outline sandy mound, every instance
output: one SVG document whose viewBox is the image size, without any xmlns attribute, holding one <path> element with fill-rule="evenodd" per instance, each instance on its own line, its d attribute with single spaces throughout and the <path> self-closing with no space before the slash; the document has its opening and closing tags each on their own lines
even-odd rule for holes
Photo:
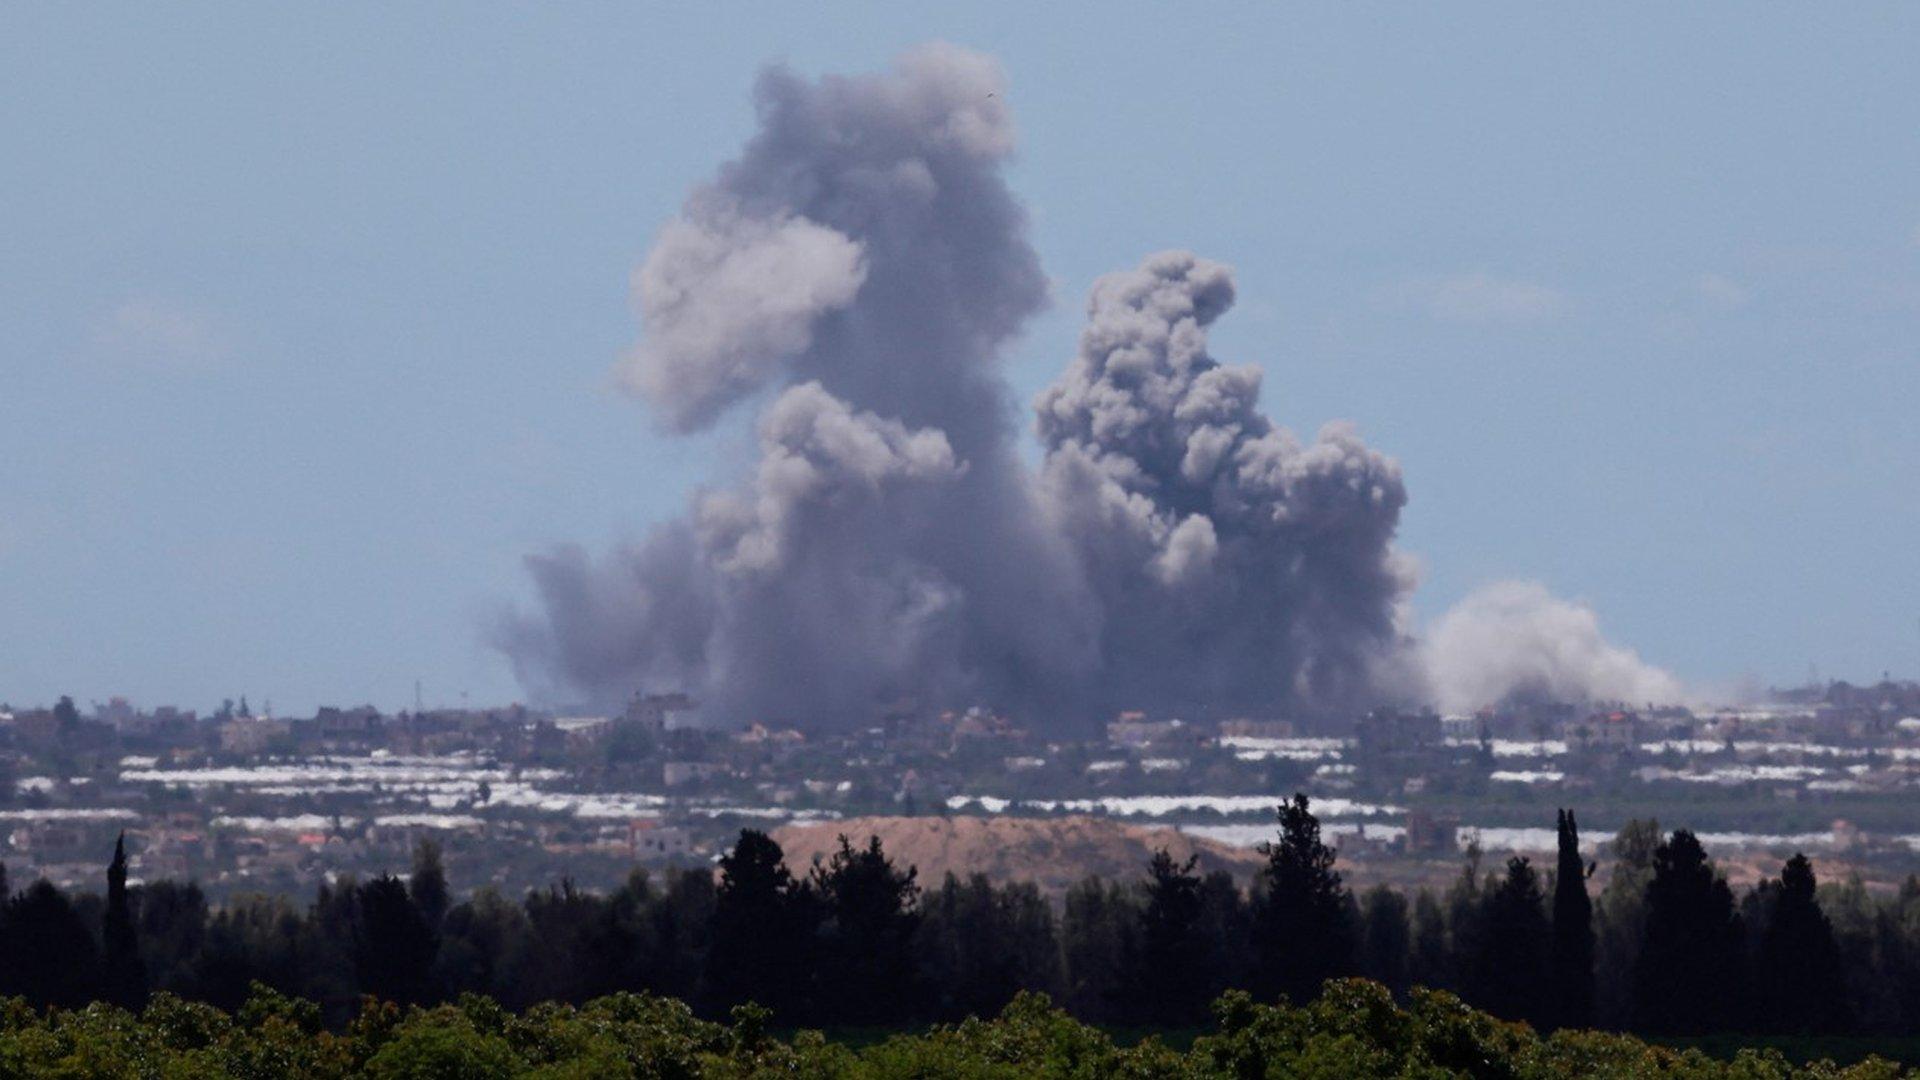
<svg viewBox="0 0 1920 1080">
<path fill-rule="evenodd" d="M 823 860 L 837 847 L 842 833 L 858 845 L 876 834 L 895 864 L 917 866 L 922 886 L 935 887 L 949 871 L 963 877 L 979 871 L 997 882 L 1032 880 L 1046 893 L 1059 894 L 1089 873 L 1126 881 L 1139 878 L 1156 849 L 1165 847 L 1179 860 L 1198 854 L 1201 871 L 1224 870 L 1243 880 L 1265 861 L 1258 851 L 1187 836 L 1171 828 L 1130 825 L 1108 818 L 1085 816 L 1038 818 L 953 816 L 949 817 L 868 817 L 782 826 L 773 832 L 795 874 L 804 873 L 816 857 Z"/>
</svg>

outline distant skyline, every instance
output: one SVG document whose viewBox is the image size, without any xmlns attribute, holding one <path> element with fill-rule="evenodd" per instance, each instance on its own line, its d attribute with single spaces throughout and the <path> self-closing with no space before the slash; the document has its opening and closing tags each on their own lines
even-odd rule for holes
<svg viewBox="0 0 1920 1080">
<path fill-rule="evenodd" d="M 1735 5 L 1551 13 L 1507 8 L 1269 13 L 1208 21 L 1143 5 L 1053 9 L 844 6 L 831 25 L 774 6 L 568 18 L 512 7 L 27 9 L 0 15 L 0 221 L 0 697 L 17 705 L 111 696 L 205 708 L 230 695 L 298 712 L 322 703 L 411 706 L 417 678 L 430 704 L 507 702 L 523 695 L 482 628 L 529 593 L 522 557 L 556 541 L 606 546 L 681 512 L 694 489 L 751 465 L 747 416 L 693 439 L 670 438 L 614 385 L 613 364 L 640 336 L 628 278 L 685 194 L 752 131 L 750 86 L 762 63 L 783 59 L 805 74 L 879 71 L 911 44 L 943 39 L 994 55 L 1006 70 L 1019 147 L 1008 181 L 1026 205 L 1054 302 L 1012 350 L 1008 372 L 1022 409 L 1072 355 L 1090 282 L 1162 248 L 1183 247 L 1235 267 L 1240 303 L 1212 339 L 1220 358 L 1265 368 L 1265 410 L 1298 432 L 1346 418 L 1402 466 L 1409 495 L 1398 546 L 1420 559 L 1419 623 L 1494 580 L 1532 579 L 1596 609 L 1608 637 L 1697 684 L 1920 672 L 1920 502 L 1907 497 L 1920 459 L 1920 74 L 1909 61 L 1920 12 L 1887 3 L 1764 20 Z"/>
</svg>

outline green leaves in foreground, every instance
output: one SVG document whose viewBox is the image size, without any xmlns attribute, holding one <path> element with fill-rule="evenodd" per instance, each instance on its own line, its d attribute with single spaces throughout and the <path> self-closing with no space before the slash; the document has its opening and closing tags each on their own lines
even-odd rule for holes
<svg viewBox="0 0 1920 1080">
<path fill-rule="evenodd" d="M 1022 994 L 997 1017 L 899 1035 L 857 1051 L 808 1031 L 783 1040 L 769 1032 L 767 1010 L 742 1005 L 729 1025 L 702 1021 L 678 1000 L 622 993 L 575 1007 L 545 1004 L 515 1016 L 488 998 L 470 995 L 453 1005 L 405 1010 L 369 999 L 345 1032 L 322 1031 L 318 1009 L 260 986 L 237 1015 L 158 994 L 138 1016 L 107 1004 L 39 1015 L 17 999 L 0 1003 L 0 1076 L 169 1078 L 370 1077 L 403 1080 L 517 1078 L 908 1078 L 1328 1078 L 1376 1077 L 1573 1078 L 1872 1078 L 1900 1076 L 1899 1068 L 1877 1059 L 1842 1069 L 1825 1063 L 1795 1069 L 1776 1051 L 1744 1051 L 1731 1062 L 1653 1046 L 1628 1036 L 1564 1030 L 1548 1038 L 1469 1008 L 1449 994 L 1416 990 L 1405 1008 L 1377 983 L 1348 979 L 1331 983 L 1320 999 L 1305 1008 L 1257 1004 L 1246 992 L 1229 992 L 1214 1004 L 1214 1024 L 1183 1052 L 1154 1037 L 1124 1048 L 1102 1031 L 1075 1021 L 1041 995 Z"/>
</svg>

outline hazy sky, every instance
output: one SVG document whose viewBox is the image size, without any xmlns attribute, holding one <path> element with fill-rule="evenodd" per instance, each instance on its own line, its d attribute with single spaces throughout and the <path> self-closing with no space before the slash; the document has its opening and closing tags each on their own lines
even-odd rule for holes
<svg viewBox="0 0 1920 1080">
<path fill-rule="evenodd" d="M 938 38 L 994 53 L 1007 68 L 1022 148 L 1012 170 L 1057 298 L 1009 359 L 1022 404 L 1070 358 L 1088 284 L 1158 248 L 1185 247 L 1236 266 L 1242 303 L 1214 328 L 1216 356 L 1265 366 L 1268 411 L 1303 433 L 1344 417 L 1402 462 L 1411 494 L 1401 544 L 1423 560 L 1422 617 L 1500 577 L 1534 578 L 1597 607 L 1609 634 L 1692 680 L 1920 672 L 1920 125 L 1920 8 L 1904 4 L 1806 8 L 1331 5 L 1250 17 L 1226 6 L 973 4 L 958 12 L 894 3 L 832 8 L 674 6 L 668 11 L 503 6 L 11 5 L 0 27 L 0 702 L 129 696 L 204 708 L 241 691 L 288 712 L 326 703 L 411 704 L 417 677 L 429 702 L 502 701 L 519 694 L 505 663 L 480 642 L 489 617 L 529 596 L 521 556 L 557 540 L 604 547 L 680 510 L 691 490 L 747 464 L 740 423 L 695 440 L 664 438 L 609 374 L 638 333 L 627 278 L 661 224 L 753 127 L 748 89 L 761 64 L 782 59 L 807 74 L 882 69 L 903 46 Z"/>
</svg>

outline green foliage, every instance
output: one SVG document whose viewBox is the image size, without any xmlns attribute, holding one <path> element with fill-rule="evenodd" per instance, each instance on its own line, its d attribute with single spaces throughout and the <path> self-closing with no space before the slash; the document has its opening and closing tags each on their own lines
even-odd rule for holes
<svg viewBox="0 0 1920 1080">
<path fill-rule="evenodd" d="M 1299 1002 L 1310 999 L 1328 978 L 1353 973 L 1356 934 L 1351 898 L 1335 866 L 1336 851 L 1322 841 L 1319 820 L 1310 812 L 1308 797 L 1299 793 L 1278 807 L 1279 840 L 1265 847 L 1268 863 L 1263 873 L 1255 939 L 1258 955 L 1256 985 Z"/>
<path fill-rule="evenodd" d="M 365 1075 L 386 1080 L 504 1080 L 526 1071 L 512 1048 L 502 1037 L 477 1031 L 462 1013 L 446 1010 L 438 1010 L 395 1033 L 367 1062 Z"/>
<path fill-rule="evenodd" d="M 825 913 L 816 990 L 833 1016 L 846 1023 L 887 1024 L 915 1014 L 921 993 L 914 953 L 915 936 L 922 917 L 918 908 L 919 890 L 914 867 L 901 872 L 885 854 L 878 836 L 872 836 L 864 847 L 857 847 L 843 834 L 839 848 L 825 864 L 813 867 L 810 884 Z"/>
<path fill-rule="evenodd" d="M 406 1009 L 368 999 L 343 1035 L 320 1029 L 318 1007 L 259 986 L 236 1016 L 158 992 L 138 1015 L 108 1004 L 38 1013 L 17 999 L 0 1002 L 0 1076 L 154 1078 L 188 1080 L 281 1077 L 401 1080 L 656 1078 L 660 1080 L 769 1080 L 774 1077 L 971 1080 L 992 1078 L 1226 1080 L 1267 1077 L 1557 1080 L 1576 1077 L 1633 1078 L 1656 1075 L 1684 1080 L 1880 1080 L 1902 1074 L 1895 1064 L 1875 1057 L 1845 1067 L 1824 1061 L 1798 1067 L 1777 1049 L 1745 1048 L 1728 1059 L 1648 1044 L 1633 1037 L 1567 1029 L 1547 1037 L 1472 1009 L 1449 993 L 1416 989 L 1404 1007 L 1379 983 L 1341 978 L 1308 1007 L 1262 1004 L 1244 991 L 1230 991 L 1213 1003 L 1213 1025 L 1182 1052 L 1152 1036 L 1130 1047 L 1073 1018 L 1042 994 L 1020 993 L 992 1020 L 970 1019 L 917 1034 L 901 1033 L 859 1050 L 831 1042 L 814 1031 L 774 1038 L 765 1008 L 740 1006 L 726 1025 L 700 1020 L 678 1000 L 643 994 L 614 994 L 576 1006 L 544 1003 L 516 1016 L 485 996 L 464 995 L 458 1004 Z"/>
<path fill-rule="evenodd" d="M 981 873 L 962 881 L 950 873 L 939 888 L 926 893 L 921 903 L 924 920 L 917 935 L 923 976 L 932 992 L 931 1011 L 941 1019 L 958 1019 L 970 1015 L 994 1015 L 1024 989 L 1052 990 L 1060 984 L 1060 953 L 1054 915 L 1044 896 L 1030 883 L 997 886 Z"/>
</svg>

